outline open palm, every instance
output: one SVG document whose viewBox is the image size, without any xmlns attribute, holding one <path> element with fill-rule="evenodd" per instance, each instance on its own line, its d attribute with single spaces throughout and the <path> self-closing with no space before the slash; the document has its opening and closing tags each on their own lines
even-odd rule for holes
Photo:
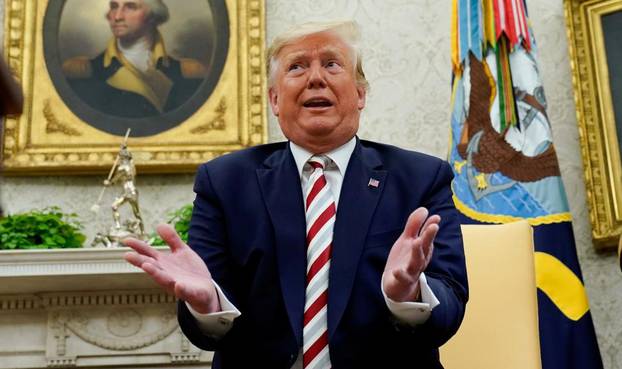
<svg viewBox="0 0 622 369">
<path fill-rule="evenodd" d="M 383 278 L 383 289 L 388 297 L 398 302 L 418 300 L 420 290 L 419 277 L 429 263 L 433 252 L 433 242 L 439 228 L 440 216 L 434 214 L 428 218 L 428 210 L 422 207 L 416 210 L 409 216 L 403 232 L 393 245 L 386 262 Z"/>
<path fill-rule="evenodd" d="M 168 245 L 171 251 L 170 253 L 158 251 L 145 242 L 131 237 L 122 242 L 136 252 L 128 252 L 124 258 L 131 264 L 144 270 L 156 283 L 179 299 L 186 301 L 195 310 L 200 313 L 208 313 L 220 311 L 220 307 L 216 291 L 209 270 L 199 255 L 183 242 L 173 228 L 169 225 L 162 224 L 157 227 L 157 232 Z"/>
</svg>

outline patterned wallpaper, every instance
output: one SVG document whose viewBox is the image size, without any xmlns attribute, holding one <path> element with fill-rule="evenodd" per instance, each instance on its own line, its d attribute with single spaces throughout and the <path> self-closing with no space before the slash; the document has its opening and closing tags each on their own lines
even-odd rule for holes
<svg viewBox="0 0 622 369">
<path fill-rule="evenodd" d="M 361 125 L 360 136 L 444 157 L 448 143 L 450 82 L 449 41 L 449 21 L 451 0 L 350 0 L 316 1 L 267 0 L 267 26 L 268 40 L 294 24 L 309 20 L 353 18 L 362 26 L 364 64 L 371 87 Z M 562 0 L 544 1 L 528 0 L 529 12 L 540 51 L 540 63 L 557 150 L 574 220 L 575 237 L 603 358 L 607 369 L 622 367 L 622 288 L 622 275 L 617 268 L 615 253 L 595 253 L 591 243 L 589 217 L 586 202 L 568 55 Z M 101 177 L 38 177 L 34 178 L 2 178 L 2 202 L 6 211 L 11 212 L 57 204 L 66 211 L 76 212 L 83 219 L 89 238 L 109 220 L 108 212 L 96 216 L 88 210 L 100 191 Z M 168 175 L 164 176 L 141 176 L 138 180 L 145 221 L 151 227 L 165 219 L 168 212 L 192 200 L 192 175 Z M 271 116 L 269 130 L 270 141 L 283 139 L 276 121 Z M 113 194 L 108 193 L 103 203 L 109 202 Z"/>
</svg>

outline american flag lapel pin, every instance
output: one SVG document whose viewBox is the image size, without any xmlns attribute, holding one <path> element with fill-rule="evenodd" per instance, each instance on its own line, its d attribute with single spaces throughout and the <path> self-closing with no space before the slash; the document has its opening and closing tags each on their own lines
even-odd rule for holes
<svg viewBox="0 0 622 369">
<path fill-rule="evenodd" d="M 368 187 L 378 188 L 380 183 L 379 180 L 378 180 L 374 178 L 370 178 L 368 183 Z"/>
</svg>

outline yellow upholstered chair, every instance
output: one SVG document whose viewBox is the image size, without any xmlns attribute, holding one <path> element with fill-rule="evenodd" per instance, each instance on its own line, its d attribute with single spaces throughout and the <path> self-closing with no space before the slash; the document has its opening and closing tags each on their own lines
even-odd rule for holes
<svg viewBox="0 0 622 369">
<path fill-rule="evenodd" d="M 464 320 L 457 334 L 441 348 L 441 361 L 446 369 L 541 369 L 540 349 L 538 327 L 537 300 L 534 263 L 533 235 L 531 226 L 525 221 L 499 225 L 462 225 L 470 295 Z"/>
</svg>

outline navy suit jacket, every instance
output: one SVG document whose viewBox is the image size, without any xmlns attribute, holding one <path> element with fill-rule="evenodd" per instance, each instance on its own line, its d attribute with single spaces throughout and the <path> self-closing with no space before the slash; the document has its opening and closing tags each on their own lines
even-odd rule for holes
<svg viewBox="0 0 622 369">
<path fill-rule="evenodd" d="M 330 358 L 334 368 L 442 368 L 437 349 L 456 332 L 462 320 L 468 296 L 467 280 L 459 220 L 452 199 L 450 184 L 453 174 L 448 164 L 440 159 L 390 146 L 357 139 L 357 143 L 345 173 L 335 222 L 329 279 L 328 320 Z M 283 142 L 254 147 L 212 160 L 199 168 L 194 188 L 196 196 L 189 234 L 189 244 L 205 261 L 213 277 L 230 300 L 242 313 L 225 336 L 215 340 L 201 333 L 194 318 L 183 303 L 178 304 L 179 325 L 191 342 L 202 349 L 216 351 L 213 368 L 289 368 L 294 363 L 302 345 L 303 310 L 305 299 L 305 218 L 301 185 L 295 162 L 287 143 Z M 428 283 L 440 302 L 424 325 L 411 327 L 398 323 L 386 306 L 381 290 L 381 278 L 390 249 L 403 230 L 407 218 L 412 211 L 422 205 L 442 217 L 432 259 L 425 272 Z M 369 186 L 370 178 L 378 180 L 379 186 Z"/>
</svg>

